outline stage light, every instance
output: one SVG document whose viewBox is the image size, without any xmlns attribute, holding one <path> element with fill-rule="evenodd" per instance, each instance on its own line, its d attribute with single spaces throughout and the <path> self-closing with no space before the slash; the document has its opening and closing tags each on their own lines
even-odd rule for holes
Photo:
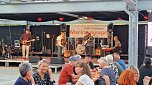
<svg viewBox="0 0 152 85">
<path fill-rule="evenodd" d="M 148 20 L 148 16 L 144 16 L 144 20 Z"/>
<path fill-rule="evenodd" d="M 92 20 L 94 18 L 90 17 L 87 17 L 88 20 Z"/>
<path fill-rule="evenodd" d="M 41 22 L 42 20 L 42 18 L 37 18 L 37 21 Z"/>
<path fill-rule="evenodd" d="M 62 17 L 60 17 L 59 20 L 62 21 L 65 19 Z"/>
<path fill-rule="evenodd" d="M 121 18 L 117 18 L 117 20 L 124 20 Z"/>
</svg>

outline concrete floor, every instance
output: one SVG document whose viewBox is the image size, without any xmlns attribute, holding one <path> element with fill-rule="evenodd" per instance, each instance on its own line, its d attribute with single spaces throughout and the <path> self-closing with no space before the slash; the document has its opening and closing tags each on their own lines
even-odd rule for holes
<svg viewBox="0 0 152 85">
<path fill-rule="evenodd" d="M 20 76 L 18 69 L 18 67 L 8 67 L 0 66 L 0 85 L 14 85 L 15 80 Z M 53 72 L 53 76 L 56 82 L 58 81 L 59 75 L 59 70 L 58 73 L 54 73 L 54 70 Z M 52 68 L 52 70 L 53 70 L 53 69 Z"/>
</svg>

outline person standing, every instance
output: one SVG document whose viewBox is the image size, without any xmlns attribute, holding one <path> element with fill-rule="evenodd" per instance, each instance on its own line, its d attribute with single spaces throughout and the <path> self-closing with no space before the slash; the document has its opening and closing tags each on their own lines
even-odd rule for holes
<svg viewBox="0 0 152 85">
<path fill-rule="evenodd" d="M 31 44 L 32 37 L 28 28 L 27 30 L 26 28 L 25 32 L 20 38 L 22 45 L 22 58 L 24 59 L 28 59 L 29 57 L 30 44 Z"/>
<path fill-rule="evenodd" d="M 93 49 L 92 51 L 94 37 L 90 35 L 92 34 L 88 32 L 86 32 L 86 35 L 84 37 L 83 45 L 85 45 L 85 49 L 86 53 L 84 54 L 90 54 L 92 57 Z"/>
<path fill-rule="evenodd" d="M 62 50 L 65 46 L 66 45 L 66 41 L 65 32 L 60 32 L 62 33 L 58 36 L 56 40 L 58 42 L 56 44 L 58 52 L 57 50 L 57 53 L 58 57 L 61 57 L 62 51 Z"/>
</svg>

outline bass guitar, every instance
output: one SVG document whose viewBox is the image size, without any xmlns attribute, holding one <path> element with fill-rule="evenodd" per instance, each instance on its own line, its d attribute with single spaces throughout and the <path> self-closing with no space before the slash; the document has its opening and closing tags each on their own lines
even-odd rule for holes
<svg viewBox="0 0 152 85">
<path fill-rule="evenodd" d="M 33 41 L 35 41 L 35 39 L 31 39 L 33 40 L 23 40 L 20 42 L 24 45 L 29 44 Z"/>
</svg>

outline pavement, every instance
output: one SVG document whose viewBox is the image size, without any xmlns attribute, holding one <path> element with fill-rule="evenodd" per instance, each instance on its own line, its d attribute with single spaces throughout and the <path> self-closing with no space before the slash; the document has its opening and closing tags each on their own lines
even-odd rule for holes
<svg viewBox="0 0 152 85">
<path fill-rule="evenodd" d="M 20 76 L 19 71 L 17 66 L 11 66 L 13 67 L 9 66 L 11 67 L 0 66 L 0 85 L 14 85 L 15 80 Z M 53 77 L 57 83 L 58 80 L 60 71 L 59 71 L 56 73 L 54 73 L 54 69 L 52 69 L 53 71 Z M 35 70 L 34 69 L 34 71 L 35 71 Z"/>
</svg>

